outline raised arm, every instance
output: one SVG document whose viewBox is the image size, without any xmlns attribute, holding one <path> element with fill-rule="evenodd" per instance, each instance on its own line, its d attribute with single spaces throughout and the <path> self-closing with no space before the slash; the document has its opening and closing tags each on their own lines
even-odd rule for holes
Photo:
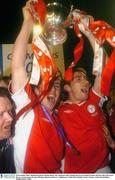
<svg viewBox="0 0 115 180">
<path fill-rule="evenodd" d="M 94 61 L 98 61 L 100 63 L 100 67 L 99 65 L 97 70 L 97 66 L 96 69 L 94 65 L 93 70 L 93 75 L 95 75 L 95 79 L 93 87 L 93 89 L 98 95 L 102 95 L 101 90 L 101 80 L 102 68 L 101 64 L 102 66 L 104 59 L 105 61 L 106 55 L 106 53 L 104 49 L 99 44 L 89 28 L 89 23 L 87 23 L 87 22 L 91 21 L 90 22 L 94 20 L 92 16 L 87 16 L 83 18 L 84 19 L 80 21 L 82 22 L 78 24 L 80 30 L 88 39 L 93 49 L 94 55 Z M 89 18 L 89 21 L 88 20 Z"/>
<path fill-rule="evenodd" d="M 26 82 L 28 77 L 27 78 L 27 74 L 25 68 L 26 55 L 28 43 L 31 32 L 33 25 L 33 19 L 31 15 L 31 6 L 29 2 L 22 10 L 23 10 L 23 23 L 20 31 L 16 39 L 13 50 L 12 60 L 11 64 L 12 76 L 12 92 L 14 93 L 20 89 Z"/>
</svg>

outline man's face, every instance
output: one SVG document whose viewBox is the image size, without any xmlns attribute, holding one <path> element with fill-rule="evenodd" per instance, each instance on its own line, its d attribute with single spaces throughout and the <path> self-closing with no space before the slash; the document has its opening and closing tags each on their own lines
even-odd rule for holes
<svg viewBox="0 0 115 180">
<path fill-rule="evenodd" d="M 6 97 L 0 97 L 0 140 L 7 138 L 9 138 L 11 134 L 11 125 L 13 120 L 12 115 L 12 105 L 8 98 Z"/>
<path fill-rule="evenodd" d="M 60 77 L 56 79 L 53 83 L 49 91 L 42 101 L 42 104 L 47 108 L 50 113 L 51 113 L 59 99 L 61 90 L 61 84 L 60 86 L 61 82 L 61 78 Z"/>
<path fill-rule="evenodd" d="M 89 92 L 90 84 L 88 80 L 86 75 L 82 72 L 80 71 L 76 71 L 78 72 L 74 72 L 73 77 L 70 83 L 69 90 L 70 91 L 68 91 L 72 101 L 73 102 L 79 103 L 87 99 L 88 97 Z"/>
</svg>

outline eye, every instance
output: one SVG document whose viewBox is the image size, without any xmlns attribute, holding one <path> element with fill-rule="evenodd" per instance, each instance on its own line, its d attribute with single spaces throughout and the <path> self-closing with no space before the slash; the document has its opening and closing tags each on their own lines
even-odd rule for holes
<svg viewBox="0 0 115 180">
<path fill-rule="evenodd" d="M 7 112 L 12 118 L 13 115 L 12 110 L 8 110 Z"/>
<path fill-rule="evenodd" d="M 78 81 L 79 81 L 83 78 L 80 76 L 76 76 L 72 79 L 74 79 Z"/>
<path fill-rule="evenodd" d="M 0 118 L 4 118 L 3 117 L 6 113 L 10 114 L 8 115 L 12 117 L 13 115 L 12 110 L 7 110 L 9 111 L 0 112 Z"/>
<path fill-rule="evenodd" d="M 56 84 L 58 83 L 54 84 L 54 86 L 57 90 L 58 89 L 60 88 L 60 84 Z"/>
<path fill-rule="evenodd" d="M 0 112 L 0 118 L 2 118 L 4 114 L 4 112 Z"/>
</svg>

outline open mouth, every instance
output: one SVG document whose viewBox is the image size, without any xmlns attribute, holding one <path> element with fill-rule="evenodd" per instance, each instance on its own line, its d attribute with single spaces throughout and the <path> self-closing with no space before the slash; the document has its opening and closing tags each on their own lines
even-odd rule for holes
<svg viewBox="0 0 115 180">
<path fill-rule="evenodd" d="M 84 88 L 81 89 L 81 90 L 84 94 L 88 94 L 89 90 L 89 89 L 84 87 Z"/>
<path fill-rule="evenodd" d="M 8 125 L 3 128 L 6 130 L 10 130 L 11 129 L 11 125 Z"/>
<path fill-rule="evenodd" d="M 53 103 L 55 102 L 55 97 L 52 95 L 50 95 L 47 97 L 48 101 L 49 101 Z"/>
</svg>

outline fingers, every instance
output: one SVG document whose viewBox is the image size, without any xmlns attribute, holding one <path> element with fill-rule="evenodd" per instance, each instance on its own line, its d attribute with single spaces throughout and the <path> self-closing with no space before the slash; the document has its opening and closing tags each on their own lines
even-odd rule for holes
<svg viewBox="0 0 115 180">
<path fill-rule="evenodd" d="M 115 142 L 112 138 L 110 133 L 107 127 L 105 126 L 103 127 L 104 133 L 104 135 L 108 144 L 108 146 L 112 148 L 113 149 L 115 149 Z"/>
<path fill-rule="evenodd" d="M 34 6 L 31 2 L 32 1 L 28 1 L 24 7 L 22 9 L 24 20 L 25 21 L 30 20 L 28 21 L 34 22 L 35 21 L 34 14 L 35 13 Z"/>
<path fill-rule="evenodd" d="M 108 136 L 110 134 L 108 129 L 104 124 L 103 128 L 105 135 Z"/>
<path fill-rule="evenodd" d="M 39 21 L 38 13 L 35 11 L 34 5 L 36 2 L 36 0 L 29 0 L 28 2 L 27 0 L 26 7 L 31 15 L 34 21 Z"/>
</svg>

